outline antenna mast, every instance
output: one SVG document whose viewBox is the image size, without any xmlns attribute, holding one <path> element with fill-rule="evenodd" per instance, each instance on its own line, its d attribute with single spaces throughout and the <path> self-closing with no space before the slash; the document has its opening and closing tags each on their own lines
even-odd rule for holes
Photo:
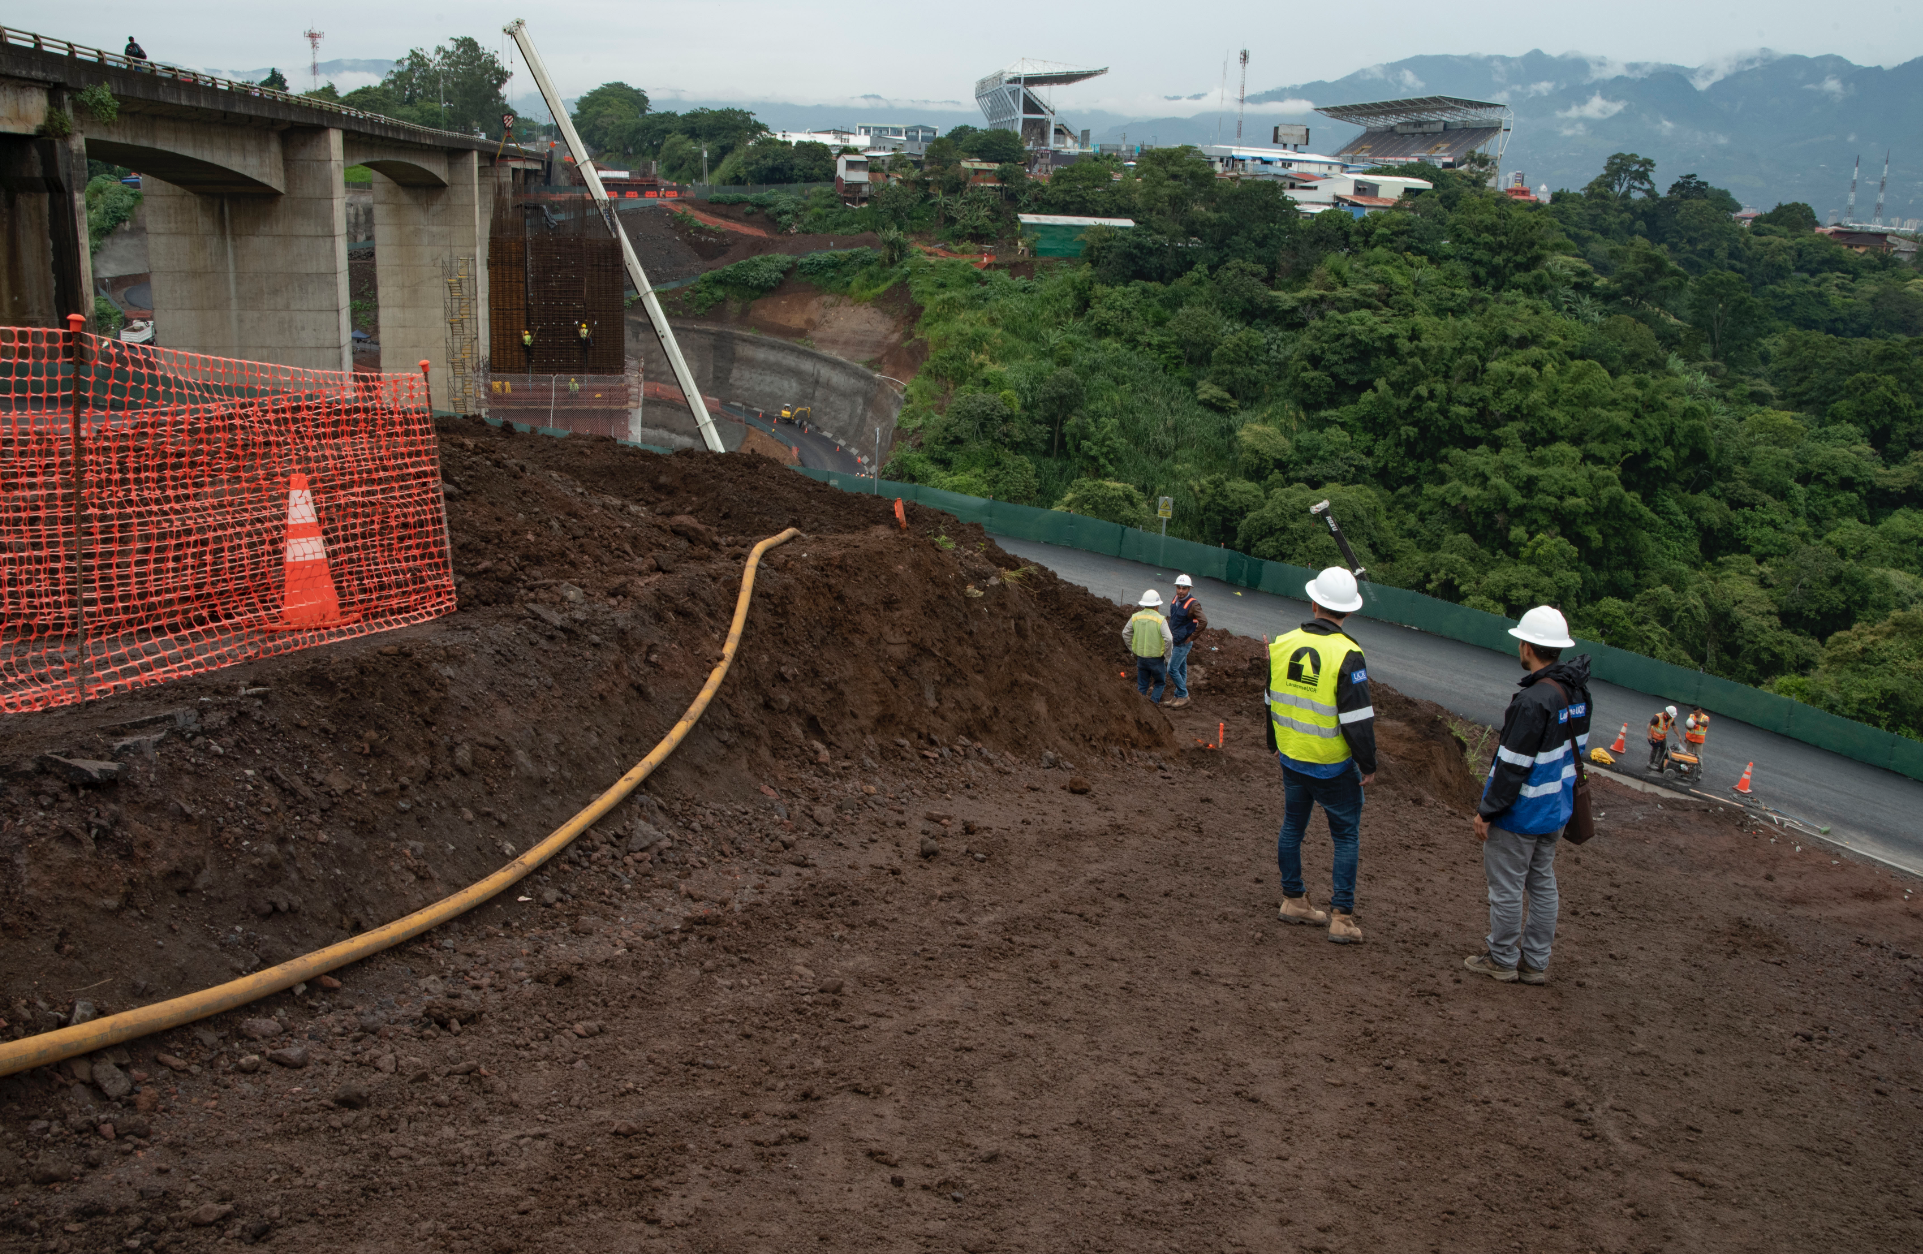
<svg viewBox="0 0 1923 1254">
<path fill-rule="evenodd" d="M 1215 144 L 1219 145 L 1221 136 L 1222 124 L 1222 113 L 1225 106 L 1226 90 L 1226 78 L 1228 62 L 1226 51 L 1222 68 L 1221 82 L 1218 95 L 1218 103 L 1217 124 L 1215 130 Z"/>
<path fill-rule="evenodd" d="M 1243 123 L 1246 104 L 1246 86 L 1249 51 L 1243 48 L 1240 52 L 1240 83 L 1238 97 L 1238 115 L 1236 131 L 1236 144 L 1240 144 L 1243 137 Z"/>
<path fill-rule="evenodd" d="M 1878 192 L 1875 210 L 1872 220 L 1872 225 L 1881 225 L 1885 199 L 1890 160 L 1890 151 L 1886 149 L 1886 157 Z"/>
<path fill-rule="evenodd" d="M 318 66 L 318 52 L 321 41 L 324 37 L 324 33 L 310 27 L 304 34 L 310 45 L 310 76 L 312 89 L 317 90 L 321 87 Z"/>
<path fill-rule="evenodd" d="M 1856 200 L 1858 181 L 1858 176 L 1860 172 L 1860 155 L 1858 155 L 1853 168 L 1848 204 L 1844 218 L 1845 223 L 1853 223 L 1856 217 L 1854 212 Z"/>
</svg>

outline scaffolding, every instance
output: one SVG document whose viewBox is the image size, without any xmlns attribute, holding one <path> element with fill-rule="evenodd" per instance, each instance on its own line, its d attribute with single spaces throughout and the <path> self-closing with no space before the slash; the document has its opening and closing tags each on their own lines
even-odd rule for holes
<svg viewBox="0 0 1923 1254">
<path fill-rule="evenodd" d="M 463 415 L 477 415 L 485 412 L 480 390 L 479 376 L 481 364 L 479 344 L 477 263 L 473 256 L 452 256 L 443 260 L 444 305 L 447 328 L 447 405 L 452 412 Z"/>
</svg>

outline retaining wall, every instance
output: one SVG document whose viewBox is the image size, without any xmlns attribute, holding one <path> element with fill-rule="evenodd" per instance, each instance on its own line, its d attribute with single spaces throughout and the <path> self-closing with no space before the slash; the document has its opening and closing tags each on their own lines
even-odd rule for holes
<svg viewBox="0 0 1923 1254">
<path fill-rule="evenodd" d="M 677 321 L 673 326 L 678 343 L 703 393 L 728 401 L 775 413 L 785 404 L 810 406 L 814 425 L 864 453 L 872 456 L 878 426 L 883 459 L 889 454 L 901 401 L 899 389 L 858 364 L 779 339 L 734 329 Z M 673 372 L 644 310 L 638 304 L 628 310 L 626 328 L 629 360 L 643 363 L 644 377 L 649 383 L 675 384 Z M 691 415 L 682 406 L 651 400 L 645 408 L 646 440 L 675 448 L 703 446 Z"/>
</svg>

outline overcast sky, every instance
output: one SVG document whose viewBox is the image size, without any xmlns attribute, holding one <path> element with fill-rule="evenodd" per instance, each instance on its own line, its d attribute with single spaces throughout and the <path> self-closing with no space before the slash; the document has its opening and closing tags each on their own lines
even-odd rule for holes
<svg viewBox="0 0 1923 1254">
<path fill-rule="evenodd" d="M 1230 0 L 1195 9 L 1149 0 L 1110 0 L 1002 10 L 870 0 L 801 5 L 788 0 L 699 0 L 671 5 L 585 0 L 545 5 L 329 0 L 313 18 L 325 33 L 320 58 L 390 58 L 462 33 L 504 50 L 503 24 L 522 15 L 565 95 L 617 78 L 661 95 L 832 103 L 874 94 L 902 103 L 947 101 L 971 107 L 974 80 L 1021 57 L 1111 68 L 1107 78 L 1070 90 L 1078 107 L 1142 116 L 1176 111 L 1165 98 L 1215 90 L 1226 47 L 1250 48 L 1249 92 L 1347 74 L 1366 66 L 1418 54 L 1576 52 L 1620 62 L 1714 63 L 1763 47 L 1791 53 L 1841 55 L 1860 64 L 1895 65 L 1923 54 L 1923 0 L 1817 7 L 1804 0 L 1618 0 L 1606 6 L 1473 6 L 1394 0 L 1370 4 L 1298 6 Z M 298 90 L 307 87 L 307 23 L 293 7 L 200 0 L 172 0 L 160 6 L 95 5 L 12 13 L 4 23 L 117 51 L 133 33 L 153 58 L 198 68 L 281 67 Z M 508 88 L 517 97 L 533 89 L 523 69 Z M 1024 33 L 1009 34 L 1016 13 Z M 1213 99 L 1186 107 L 1213 110 Z"/>
</svg>

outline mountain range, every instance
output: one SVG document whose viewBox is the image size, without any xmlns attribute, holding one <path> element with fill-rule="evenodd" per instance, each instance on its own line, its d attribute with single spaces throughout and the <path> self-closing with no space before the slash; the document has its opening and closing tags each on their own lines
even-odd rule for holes
<svg viewBox="0 0 1923 1254">
<path fill-rule="evenodd" d="M 1659 188 L 1691 172 L 1761 210 L 1786 200 L 1808 202 L 1824 220 L 1844 212 L 1854 159 L 1864 160 L 1855 217 L 1869 220 L 1886 149 L 1892 154 L 1884 220 L 1923 217 L 1923 57 L 1889 68 L 1858 65 L 1838 56 L 1781 55 L 1764 51 L 1708 66 L 1612 63 L 1573 54 L 1554 56 L 1536 50 L 1521 56 L 1425 55 L 1367 68 L 1341 78 L 1288 85 L 1250 96 L 1251 101 L 1350 103 L 1433 94 L 1506 102 L 1517 115 L 1504 169 L 1525 171 L 1530 185 L 1580 189 L 1615 151 L 1632 151 L 1657 160 Z M 1359 132 L 1304 110 L 1294 119 L 1311 123 L 1314 150 L 1331 152 Z"/>
</svg>

